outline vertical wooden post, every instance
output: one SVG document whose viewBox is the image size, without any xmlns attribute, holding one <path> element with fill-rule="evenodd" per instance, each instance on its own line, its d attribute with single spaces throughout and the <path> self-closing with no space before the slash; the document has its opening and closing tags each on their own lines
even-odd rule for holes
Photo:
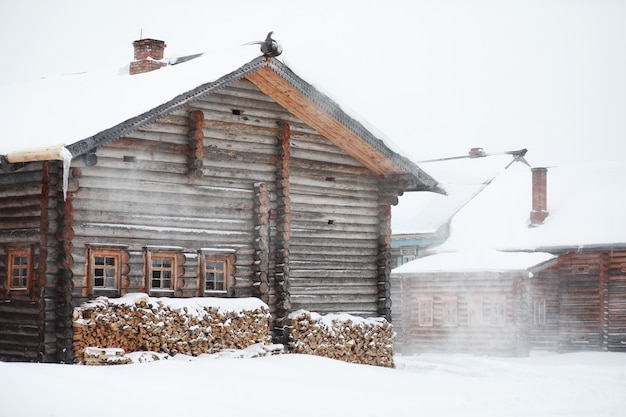
<svg viewBox="0 0 626 417">
<path fill-rule="evenodd" d="M 392 187 L 388 187 L 382 179 L 379 183 L 378 213 L 379 229 L 377 266 L 378 270 L 378 315 L 391 322 L 391 292 L 390 275 L 391 269 L 390 265 L 391 249 L 391 205 L 398 204 L 397 191 Z"/>
<path fill-rule="evenodd" d="M 49 362 L 46 350 L 46 346 L 53 337 L 46 333 L 49 326 L 46 325 L 46 312 L 49 304 L 45 302 L 46 291 L 46 281 L 48 253 L 48 235 L 50 231 L 49 216 L 48 212 L 50 199 L 49 197 L 51 180 L 48 162 L 42 162 L 42 187 L 40 205 L 40 213 L 41 217 L 40 222 L 39 255 L 39 264 L 38 262 L 36 281 L 33 286 L 37 288 L 37 292 L 39 303 L 39 328 L 40 340 L 38 349 L 40 361 Z"/>
<path fill-rule="evenodd" d="M 57 191 L 57 219 L 58 229 L 56 234 L 57 250 L 58 255 L 56 259 L 58 268 L 56 286 L 56 303 L 57 325 L 56 333 L 57 355 L 58 361 L 62 363 L 73 363 L 73 336 L 72 317 L 73 309 L 72 304 L 73 274 L 71 269 L 73 265 L 73 243 L 74 233 L 73 226 L 74 222 L 73 215 L 73 193 L 67 193 L 65 200 L 61 189 Z M 59 167 L 60 175 L 62 175 L 63 169 Z"/>
<path fill-rule="evenodd" d="M 189 112 L 189 124 L 188 137 L 190 141 L 190 151 L 188 163 L 188 170 L 187 174 L 189 178 L 202 178 L 204 174 L 202 169 L 203 163 L 203 156 L 204 134 L 203 130 L 204 122 L 204 113 L 200 110 Z"/>
<path fill-rule="evenodd" d="M 254 218 L 255 226 L 254 230 L 255 238 L 254 242 L 255 250 L 255 254 L 253 286 L 257 297 L 266 303 L 269 303 L 269 237 L 270 233 L 269 210 L 269 201 L 270 199 L 267 184 L 263 183 L 256 183 L 254 186 Z"/>
<path fill-rule="evenodd" d="M 602 338 L 600 342 L 602 351 L 609 351 L 609 281 L 608 277 L 609 271 L 610 255 L 608 251 L 602 251 L 599 255 L 600 266 L 599 275 L 599 290 L 600 318 L 601 336 Z"/>
<path fill-rule="evenodd" d="M 276 217 L 276 235 L 275 272 L 276 308 L 275 333 L 278 343 L 288 344 L 288 327 L 289 321 L 288 316 L 291 309 L 291 304 L 289 284 L 289 251 L 291 216 L 290 191 L 290 126 L 284 122 L 279 122 L 279 131 L 277 137 L 278 153 L 276 165 L 276 186 L 277 202 Z"/>
</svg>

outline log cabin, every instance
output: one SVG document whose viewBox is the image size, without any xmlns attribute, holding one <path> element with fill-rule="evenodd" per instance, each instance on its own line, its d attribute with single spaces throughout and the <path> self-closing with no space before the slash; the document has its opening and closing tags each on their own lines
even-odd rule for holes
<svg viewBox="0 0 626 417">
<path fill-rule="evenodd" d="M 428 352 L 463 352 L 513 356 L 528 355 L 531 350 L 546 350 L 562 352 L 585 351 L 626 351 L 626 223 L 623 215 L 625 204 L 618 191 L 623 188 L 626 171 L 623 166 L 607 164 L 528 169 L 520 164 L 501 174 L 453 218 L 449 239 L 427 256 L 392 270 L 393 323 L 398 333 L 396 349 L 407 353 Z M 472 301 L 481 318 L 472 324 Z M 540 254 L 549 255 L 552 259 L 532 259 Z M 530 261 L 520 267 L 518 261 L 525 257 Z M 493 318 L 496 311 L 502 312 L 500 321 Z"/>
<path fill-rule="evenodd" d="M 114 297 L 137 291 L 160 297 L 258 297 L 270 306 L 275 339 L 282 342 L 290 311 L 301 309 L 322 313 L 345 312 L 362 316 L 390 317 L 390 207 L 404 191 L 442 191 L 434 179 L 341 109 L 339 105 L 297 75 L 279 59 L 265 56 L 249 58 L 250 50 L 245 47 L 221 57 L 207 54 L 169 61 L 163 57 L 164 41 L 145 39 L 134 42 L 135 60 L 124 69 L 50 78 L 1 88 L 0 109 L 4 114 L 0 130 L 0 359 L 8 360 L 72 363 L 72 311 L 78 304 L 98 296 Z"/>
</svg>

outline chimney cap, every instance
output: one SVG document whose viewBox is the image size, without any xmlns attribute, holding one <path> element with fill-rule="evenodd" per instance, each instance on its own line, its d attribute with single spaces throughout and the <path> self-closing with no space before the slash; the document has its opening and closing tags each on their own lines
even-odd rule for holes
<svg viewBox="0 0 626 417">
<path fill-rule="evenodd" d="M 151 38 L 144 38 L 137 40 L 133 41 L 133 45 L 154 43 L 155 44 L 161 44 L 165 47 L 166 46 L 164 41 Z"/>
</svg>

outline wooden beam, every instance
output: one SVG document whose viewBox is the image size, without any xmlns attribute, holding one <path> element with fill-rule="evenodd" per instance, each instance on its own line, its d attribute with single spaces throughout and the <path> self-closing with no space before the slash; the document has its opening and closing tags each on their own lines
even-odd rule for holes
<svg viewBox="0 0 626 417">
<path fill-rule="evenodd" d="M 266 94 L 332 142 L 369 169 L 378 174 L 402 173 L 403 171 L 384 156 L 332 116 L 316 105 L 303 94 L 295 89 L 290 83 L 268 67 L 264 67 L 246 77 L 250 81 Z"/>
</svg>

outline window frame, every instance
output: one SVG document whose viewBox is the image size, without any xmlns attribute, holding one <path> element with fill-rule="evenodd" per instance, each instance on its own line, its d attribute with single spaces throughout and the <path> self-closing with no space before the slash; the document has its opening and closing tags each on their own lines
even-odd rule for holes
<svg viewBox="0 0 626 417">
<path fill-rule="evenodd" d="M 417 298 L 418 326 L 421 327 L 434 327 L 434 297 L 421 296 Z"/>
<path fill-rule="evenodd" d="M 7 255 L 6 270 L 6 289 L 7 295 L 33 295 L 34 275 L 34 259 L 32 246 L 15 246 L 15 247 L 6 247 L 6 257 Z M 26 268 L 18 268 L 21 269 L 26 269 L 25 286 L 15 286 L 13 283 L 14 278 L 13 271 L 15 268 L 15 257 L 26 257 L 27 261 Z"/>
<path fill-rule="evenodd" d="M 534 296 L 533 299 L 533 324 L 536 326 L 543 326 L 547 325 L 547 296 Z"/>
<path fill-rule="evenodd" d="M 498 327 L 505 327 L 507 323 L 507 300 L 506 295 L 495 295 L 490 297 L 490 321 L 491 326 Z"/>
<path fill-rule="evenodd" d="M 177 289 L 178 271 L 178 257 L 180 250 L 170 249 L 159 249 L 145 248 L 145 265 L 146 291 L 148 294 L 169 295 L 173 295 Z M 155 258 L 160 259 L 169 259 L 172 265 L 168 268 L 171 273 L 169 280 L 171 284 L 169 288 L 158 287 L 158 288 L 153 287 L 153 274 L 155 270 L 153 268 L 153 261 Z M 163 282 L 163 276 L 158 279 Z M 167 269 L 160 268 L 161 272 Z"/>
<path fill-rule="evenodd" d="M 473 327 L 482 326 L 484 323 L 484 312 L 483 310 L 484 306 L 483 297 L 480 295 L 473 295 L 466 298 L 467 308 L 467 325 Z M 475 312 L 477 314 L 472 314 Z"/>
<path fill-rule="evenodd" d="M 121 290 L 122 274 L 122 264 L 123 258 L 122 253 L 122 249 L 111 247 L 88 247 L 88 268 L 89 290 L 90 294 L 99 294 L 114 293 L 119 295 Z M 113 286 L 106 286 L 107 277 L 106 276 L 106 272 L 103 276 L 104 284 L 103 286 L 96 286 L 96 271 L 97 267 L 96 260 L 97 257 L 111 258 L 115 259 L 115 265 L 111 268 L 106 268 L 105 264 L 103 270 L 112 270 L 115 272 L 114 279 L 115 282 Z"/>
<path fill-rule="evenodd" d="M 458 327 L 458 313 L 459 309 L 458 304 L 458 296 L 445 296 L 441 297 L 442 307 L 442 325 L 446 327 Z M 454 308 L 450 309 L 451 305 Z"/>
<path fill-rule="evenodd" d="M 233 251 L 200 250 L 199 255 L 200 260 L 199 265 L 199 272 L 198 276 L 199 282 L 198 286 L 199 290 L 199 296 L 227 296 L 232 294 L 232 281 L 234 262 L 234 255 Z M 207 267 L 209 263 L 222 263 L 223 267 L 222 271 L 223 275 L 222 284 L 223 282 L 223 289 L 207 289 Z"/>
</svg>

